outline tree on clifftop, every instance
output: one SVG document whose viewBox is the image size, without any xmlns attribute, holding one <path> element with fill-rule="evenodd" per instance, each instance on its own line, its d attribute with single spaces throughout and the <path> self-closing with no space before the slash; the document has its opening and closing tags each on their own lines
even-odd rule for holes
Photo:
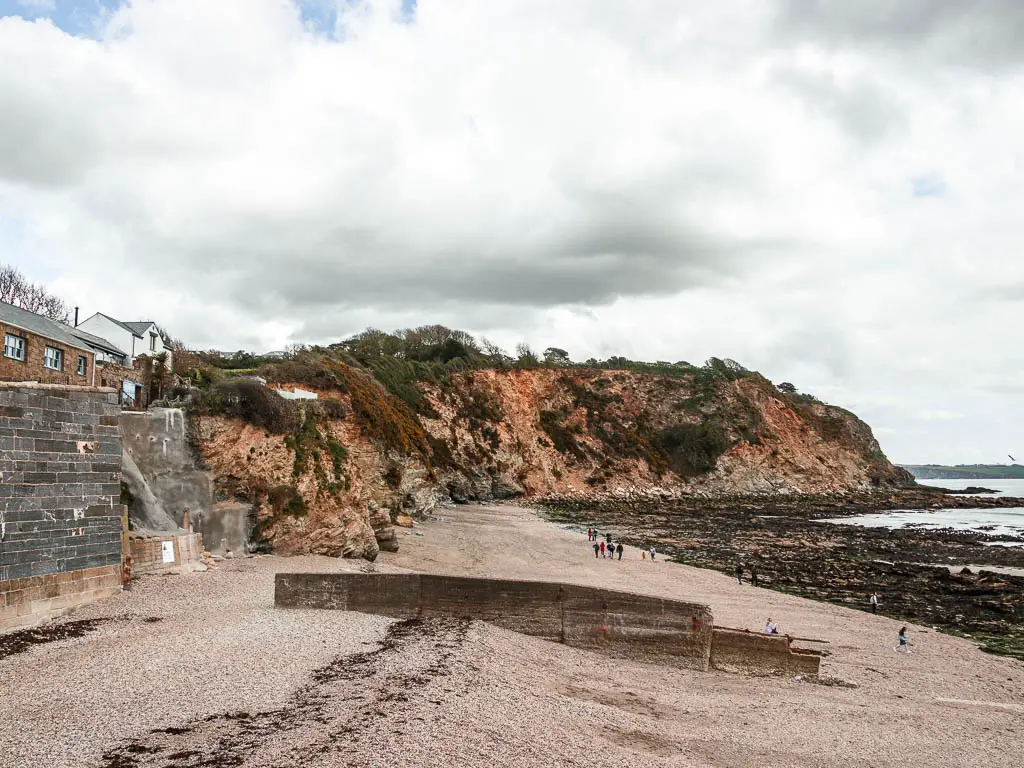
<svg viewBox="0 0 1024 768">
<path fill-rule="evenodd" d="M 794 394 L 797 392 L 797 388 L 791 383 L 787 382 L 783 382 L 777 385 L 777 389 L 781 392 L 788 394 Z"/>
<path fill-rule="evenodd" d="M 61 299 L 48 293 L 44 287 L 30 282 L 19 270 L 12 266 L 0 264 L 0 300 L 19 307 L 27 311 L 42 315 L 58 322 L 68 323 L 69 308 Z"/>
<path fill-rule="evenodd" d="M 568 352 L 562 349 L 553 347 L 549 347 L 544 352 L 544 360 L 547 364 L 558 367 L 568 366 L 571 362 Z"/>
</svg>

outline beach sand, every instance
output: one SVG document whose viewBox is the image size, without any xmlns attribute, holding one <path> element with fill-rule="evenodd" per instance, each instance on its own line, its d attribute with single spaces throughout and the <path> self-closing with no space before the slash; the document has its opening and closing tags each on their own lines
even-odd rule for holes
<svg viewBox="0 0 1024 768">
<path fill-rule="evenodd" d="M 665 562 L 641 560 L 638 550 L 627 547 L 622 562 L 596 558 L 584 533 L 546 523 L 528 508 L 465 506 L 441 511 L 436 518 L 400 533 L 401 552 L 382 554 L 373 569 L 573 582 L 709 603 L 717 624 L 759 630 L 770 615 L 786 634 L 826 641 L 822 675 L 835 684 L 680 670 L 650 663 L 617 660 L 472 622 L 449 621 L 407 627 L 376 616 L 330 611 L 274 610 L 272 602 L 274 572 L 360 570 L 365 564 L 319 557 L 263 557 L 223 562 L 207 573 L 139 579 L 129 592 L 78 611 L 73 619 L 110 619 L 82 638 L 40 645 L 0 660 L 0 766 L 424 766 L 849 766 L 932 765 L 992 767 L 1024 765 L 1024 664 L 982 653 L 971 642 L 910 624 L 911 655 L 893 653 L 899 621 L 738 584 L 726 575 Z"/>
</svg>

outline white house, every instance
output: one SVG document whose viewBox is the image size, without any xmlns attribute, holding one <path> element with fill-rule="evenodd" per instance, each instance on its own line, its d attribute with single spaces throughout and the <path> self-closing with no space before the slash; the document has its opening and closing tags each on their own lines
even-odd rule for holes
<svg viewBox="0 0 1024 768">
<path fill-rule="evenodd" d="M 128 355 L 127 365 L 132 366 L 137 358 L 144 355 L 153 357 L 163 352 L 167 353 L 169 367 L 170 365 L 171 351 L 164 346 L 163 340 L 155 323 L 151 321 L 141 321 L 121 322 L 101 313 L 97 313 L 78 324 L 77 328 L 111 342 L 117 348 L 124 351 Z"/>
</svg>

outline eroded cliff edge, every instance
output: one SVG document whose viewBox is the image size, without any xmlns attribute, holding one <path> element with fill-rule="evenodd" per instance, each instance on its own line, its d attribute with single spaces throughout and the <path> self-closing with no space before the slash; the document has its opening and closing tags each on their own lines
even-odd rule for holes
<svg viewBox="0 0 1024 768">
<path fill-rule="evenodd" d="M 629 371 L 562 368 L 448 371 L 444 376 L 415 382 L 399 398 L 365 368 L 330 356 L 307 355 L 260 372 L 269 386 L 249 380 L 217 385 L 190 412 L 197 448 L 214 476 L 218 498 L 243 500 L 255 506 L 256 538 L 275 551 L 374 558 L 380 549 L 397 546 L 392 524 L 432 512 L 441 502 L 567 496 L 583 498 L 827 494 L 890 490 L 914 483 L 907 473 L 889 463 L 867 425 L 850 412 L 794 393 L 782 392 L 761 375 L 741 369 L 699 368 L 673 378 Z M 317 392 L 318 400 L 298 403 L 280 398 L 272 390 L 297 386 Z"/>
</svg>

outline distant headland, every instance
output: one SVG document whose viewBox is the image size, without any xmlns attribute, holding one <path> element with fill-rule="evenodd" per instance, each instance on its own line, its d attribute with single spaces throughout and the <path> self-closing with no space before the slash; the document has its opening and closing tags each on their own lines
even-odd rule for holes
<svg viewBox="0 0 1024 768">
<path fill-rule="evenodd" d="M 1005 465 L 995 464 L 949 465 L 899 465 L 920 480 L 943 479 L 1024 479 L 1024 466 L 1017 464 Z"/>
</svg>

